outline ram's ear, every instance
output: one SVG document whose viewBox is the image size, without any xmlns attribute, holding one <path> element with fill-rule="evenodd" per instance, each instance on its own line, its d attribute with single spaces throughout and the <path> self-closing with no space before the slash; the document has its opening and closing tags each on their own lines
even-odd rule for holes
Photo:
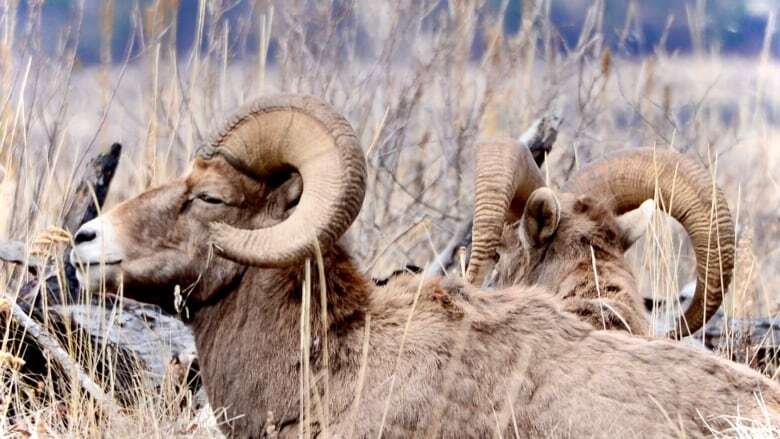
<svg viewBox="0 0 780 439">
<path fill-rule="evenodd" d="M 652 221 L 655 210 L 655 204 L 652 199 L 648 199 L 641 204 L 638 208 L 628 211 L 617 217 L 617 221 L 623 246 L 625 250 L 630 247 L 643 236 L 647 228 Z"/>
<path fill-rule="evenodd" d="M 301 176 L 295 172 L 286 176 L 269 195 L 268 204 L 272 206 L 276 206 L 275 211 L 281 211 L 282 217 L 286 218 L 291 213 L 291 209 L 297 206 L 303 191 L 303 184 Z"/>
<path fill-rule="evenodd" d="M 543 187 L 534 191 L 530 196 L 525 207 L 522 223 L 524 231 L 531 245 L 536 246 L 546 243 L 554 234 L 557 230 L 560 221 L 561 211 L 560 203 L 553 190 Z"/>
</svg>

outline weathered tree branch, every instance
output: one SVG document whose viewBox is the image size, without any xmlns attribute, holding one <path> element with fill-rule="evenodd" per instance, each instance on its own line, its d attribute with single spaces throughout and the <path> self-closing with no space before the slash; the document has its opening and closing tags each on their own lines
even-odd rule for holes
<svg viewBox="0 0 780 439">
<path fill-rule="evenodd" d="M 553 114 L 541 117 L 534 122 L 529 129 L 520 136 L 519 140 L 525 144 L 531 152 L 537 165 L 541 167 L 552 148 L 557 138 L 558 132 L 563 120 L 560 116 Z"/>
<path fill-rule="evenodd" d="M 71 359 L 69 354 L 60 346 L 59 342 L 36 322 L 16 303 L 5 294 L 3 301 L 8 305 L 9 312 L 16 323 L 24 328 L 28 335 L 32 337 L 41 349 L 52 357 L 70 376 L 75 377 L 80 385 L 98 404 L 109 416 L 115 414 L 120 410 L 114 399 L 105 394 L 99 385 L 94 382 L 78 363 Z"/>
<path fill-rule="evenodd" d="M 99 155 L 90 162 L 90 171 L 87 172 L 70 200 L 63 222 L 63 228 L 73 234 L 82 224 L 96 217 L 106 198 L 120 159 L 122 147 L 119 143 L 114 143 L 108 152 Z M 0 241 L 0 261 L 23 265 L 33 268 L 44 266 L 49 262 L 45 259 L 28 253 L 24 241 Z M 65 249 L 65 262 L 69 262 L 69 249 Z M 66 273 L 69 281 L 69 287 L 73 287 L 70 281 L 73 273 Z"/>
<path fill-rule="evenodd" d="M 90 164 L 90 168 L 80 183 L 73 196 L 63 220 L 63 228 L 73 233 L 83 224 L 96 217 L 99 209 L 105 201 L 120 159 L 122 148 L 121 144 L 115 142 L 106 153 L 98 155 Z"/>
<path fill-rule="evenodd" d="M 136 303 L 128 299 L 118 302 L 112 295 L 101 299 L 101 305 L 90 305 L 91 300 L 82 300 L 77 295 L 80 291 L 75 267 L 69 261 L 70 248 L 64 249 L 64 280 L 61 272 L 45 274 L 59 269 L 50 264 L 51 260 L 40 260 L 28 257 L 23 242 L 6 245 L 8 257 L 21 264 L 34 264 L 42 268 L 38 280 L 26 283 L 11 311 L 12 319 L 22 335 L 21 342 L 36 347 L 25 352 L 35 351 L 29 371 L 46 373 L 52 366 L 64 372 L 65 379 L 80 386 L 106 410 L 115 411 L 118 403 L 132 403 L 135 394 L 132 388 L 138 381 L 136 374 L 140 372 L 160 384 L 169 370 L 170 361 L 179 361 L 188 373 L 187 383 L 193 388 L 200 387 L 192 372 L 197 370 L 193 338 L 186 327 L 177 319 L 165 315 L 156 307 Z M 74 233 L 84 223 L 96 217 L 107 196 L 121 156 L 122 147 L 115 142 L 109 151 L 93 159 L 74 193 L 69 198 L 61 226 L 70 233 Z M 61 333 L 86 342 L 98 351 L 110 350 L 111 364 L 98 359 L 95 365 L 83 366 L 71 359 L 57 335 Z M 119 385 L 109 397 L 85 370 L 91 370 L 98 375 L 112 374 L 112 380 Z M 39 365 L 38 353 L 50 359 Z M 39 321 L 49 321 L 45 327 L 38 325 Z"/>
<path fill-rule="evenodd" d="M 108 415 L 116 413 L 119 409 L 114 399 L 106 395 L 104 391 L 62 347 L 56 338 L 39 325 L 30 315 L 38 313 L 46 313 L 53 322 L 61 320 L 60 316 L 53 314 L 51 308 L 45 309 L 39 306 L 41 301 L 34 300 L 39 289 L 37 280 L 30 281 L 21 289 L 18 299 L 21 303 L 16 303 L 13 297 L 5 294 L 0 295 L 1 300 L 15 324 L 23 328 L 27 340 L 35 344 L 45 356 L 49 357 L 58 365 L 88 393 Z M 85 175 L 72 199 L 70 206 L 65 215 L 64 226 L 68 231 L 75 231 L 82 223 L 94 218 L 105 199 L 117 167 L 121 152 L 121 145 L 114 143 L 109 152 L 100 155 L 91 162 L 91 171 Z M 1 241 L 0 246 L 0 260 L 26 266 L 30 268 L 44 268 L 41 274 L 46 276 L 49 259 L 29 254 L 24 242 L 18 241 Z M 60 296 L 57 275 L 48 275 L 41 290 L 57 301 Z M 67 287 L 70 292 L 78 291 L 78 282 L 75 275 L 75 269 L 69 262 L 69 248 L 65 252 Z"/>
</svg>

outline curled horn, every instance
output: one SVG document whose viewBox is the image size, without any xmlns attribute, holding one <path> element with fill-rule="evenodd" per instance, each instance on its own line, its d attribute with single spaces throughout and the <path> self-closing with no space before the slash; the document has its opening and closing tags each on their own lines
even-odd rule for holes
<svg viewBox="0 0 780 439">
<path fill-rule="evenodd" d="M 313 253 L 317 241 L 323 249 L 332 246 L 347 229 L 359 213 L 365 195 L 366 166 L 362 150 L 349 123 L 328 104 L 315 96 L 278 95 L 260 98 L 242 107 L 198 153 L 206 160 L 220 154 L 234 167 L 255 177 L 262 178 L 281 172 L 296 170 L 302 178 L 303 190 L 297 207 L 288 219 L 271 227 L 252 230 L 238 229 L 222 223 L 212 223 L 212 241 L 223 256 L 244 264 L 260 266 L 285 266 Z"/>
<path fill-rule="evenodd" d="M 692 243 L 696 257 L 697 282 L 694 298 L 675 328 L 668 336 L 676 338 L 694 333 L 699 329 L 713 316 L 720 305 L 731 278 L 734 262 L 735 235 L 733 221 L 725 198 L 708 171 L 692 159 L 674 151 L 643 148 L 620 152 L 585 167 L 569 181 L 564 189 L 579 194 L 588 194 L 609 203 L 612 210 L 618 214 L 634 209 L 647 199 L 652 199 L 657 194 L 661 203 L 686 230 Z"/>
<path fill-rule="evenodd" d="M 479 286 L 484 282 L 485 277 L 492 267 L 496 258 L 496 252 L 505 223 L 517 221 L 522 215 L 527 199 L 534 190 L 544 185 L 544 180 L 529 149 L 521 142 L 507 139 L 480 143 L 477 147 L 475 182 L 475 196 L 474 219 L 472 230 L 472 249 L 467 274 L 468 281 Z"/>
</svg>

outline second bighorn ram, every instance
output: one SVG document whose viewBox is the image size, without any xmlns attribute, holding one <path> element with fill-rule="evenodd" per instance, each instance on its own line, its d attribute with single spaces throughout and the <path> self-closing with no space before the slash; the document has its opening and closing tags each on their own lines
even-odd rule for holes
<svg viewBox="0 0 780 439">
<path fill-rule="evenodd" d="M 79 229 L 72 258 L 87 266 L 103 266 L 102 276 L 82 274 L 94 287 L 104 281 L 114 288 L 123 282 L 125 295 L 173 309 L 178 284 L 186 303 L 199 354 L 203 379 L 212 407 L 225 407 L 232 422 L 223 426 L 226 433 L 240 437 L 261 437 L 268 412 L 284 437 L 296 437 L 301 427 L 332 437 L 407 437 L 413 434 L 440 437 L 488 437 L 498 433 L 528 437 L 614 437 L 675 435 L 682 430 L 692 437 L 729 425 L 721 416 L 736 415 L 776 421 L 780 418 L 780 387 L 752 370 L 670 341 L 650 341 L 618 332 L 598 331 L 562 310 L 559 302 L 541 288 L 527 287 L 484 292 L 456 279 L 401 275 L 382 287 L 371 286 L 339 240 L 358 213 L 363 200 L 366 170 L 361 148 L 348 122 L 318 98 L 283 95 L 258 99 L 240 110 L 202 150 L 185 176 L 126 201 Z M 311 289 L 305 288 L 305 259 L 315 257 L 317 241 L 323 253 L 324 286 L 314 274 Z M 302 304 L 310 304 L 311 337 L 301 337 Z M 318 298 L 309 301 L 301 291 L 318 291 L 326 287 L 324 311 Z"/>
<path fill-rule="evenodd" d="M 493 281 L 498 288 L 521 283 L 543 285 L 563 300 L 566 308 L 600 328 L 627 330 L 635 334 L 646 334 L 649 325 L 642 306 L 636 280 L 623 253 L 643 235 L 655 209 L 654 198 L 685 228 L 691 240 L 696 258 L 697 287 L 692 302 L 670 335 L 683 336 L 694 333 L 713 315 L 720 305 L 730 280 L 734 262 L 734 227 L 725 198 L 707 171 L 692 159 L 674 151 L 646 148 L 627 150 L 610 155 L 583 168 L 558 192 L 548 188 L 528 149 L 518 141 L 492 141 L 478 145 L 472 253 L 468 273 L 469 280 L 481 285 L 500 253 Z"/>
</svg>

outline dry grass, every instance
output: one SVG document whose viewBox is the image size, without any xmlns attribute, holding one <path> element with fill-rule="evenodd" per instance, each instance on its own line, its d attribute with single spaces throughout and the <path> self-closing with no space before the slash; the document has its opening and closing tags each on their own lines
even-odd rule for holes
<svg viewBox="0 0 780 439">
<path fill-rule="evenodd" d="M 527 8 L 519 34 L 503 35 L 500 15 L 481 2 L 450 2 L 448 8 L 436 7 L 438 1 L 358 2 L 349 10 L 326 3 L 257 1 L 239 21 L 225 21 L 223 13 L 232 1 L 200 1 L 195 50 L 178 54 L 170 24 L 179 6 L 176 0 L 159 0 L 132 12 L 137 37 L 126 58 L 111 60 L 107 49 L 113 33 L 111 20 L 101 20 L 102 65 L 81 67 L 74 53 L 80 28 L 97 24 L 82 22 L 79 9 L 53 51 L 42 50 L 39 8 L 32 6 L 28 22 L 19 22 L 13 1 L 0 8 L 0 170 L 0 237 L 32 241 L 50 226 L 60 224 L 86 160 L 117 140 L 127 148 L 106 207 L 184 171 L 194 150 L 222 116 L 251 97 L 279 91 L 309 93 L 325 97 L 351 121 L 368 152 L 370 188 L 361 215 L 349 234 L 355 251 L 380 276 L 408 262 L 425 263 L 470 212 L 472 145 L 482 135 L 505 133 L 519 135 L 536 116 L 559 110 L 566 121 L 546 169 L 553 184 L 562 182 L 579 164 L 613 150 L 639 145 L 678 149 L 701 158 L 726 193 L 738 223 L 739 251 L 728 314 L 740 316 L 775 315 L 780 298 L 773 287 L 780 285 L 780 220 L 780 154 L 774 146 L 780 139 L 777 111 L 780 104 L 780 66 L 765 55 L 755 60 L 725 58 L 715 51 L 700 50 L 684 58 L 658 48 L 655 55 L 639 60 L 623 59 L 602 45 L 604 30 L 599 27 L 604 4 L 595 2 L 577 46 L 562 49 L 543 0 Z M 177 402 L 181 387 L 173 384 L 165 392 L 148 391 L 140 382 L 137 406 L 108 419 L 97 419 L 91 402 L 77 389 L 33 407 L 21 407 L 20 392 L 27 392 L 10 362 L 1 363 L 0 393 L 4 406 L 17 406 L 17 418 L 0 417 L 0 431 L 21 435 L 39 433 L 74 436 L 214 436 L 218 419 L 186 399 L 182 409 Z M 648 296 L 675 297 L 682 285 L 693 278 L 691 251 L 674 224 L 660 219 L 631 255 Z M 0 266 L 0 286 L 13 296 L 31 276 L 13 267 Z M 734 418 L 734 429 L 725 436 L 777 436 L 778 430 Z M 68 346 L 73 356 L 92 364 L 100 358 L 80 351 L 77 339 Z M 479 57 L 472 50 L 475 42 L 485 48 Z"/>
</svg>

